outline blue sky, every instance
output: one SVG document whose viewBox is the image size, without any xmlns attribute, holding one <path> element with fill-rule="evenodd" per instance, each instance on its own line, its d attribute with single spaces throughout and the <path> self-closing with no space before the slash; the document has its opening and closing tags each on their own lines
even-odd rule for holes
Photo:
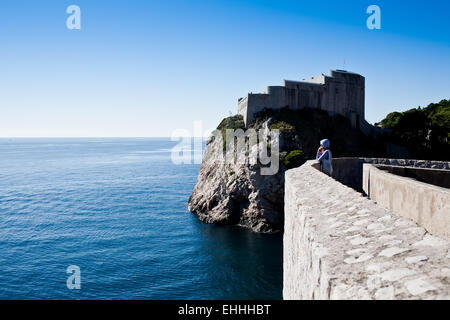
<svg viewBox="0 0 450 320">
<path fill-rule="evenodd" d="M 0 4 L 0 137 L 119 137 L 170 136 L 175 129 L 193 130 L 193 121 L 201 119 L 205 130 L 216 127 L 221 119 L 236 111 L 238 98 L 249 92 L 258 92 L 268 85 L 280 85 L 283 79 L 302 79 L 338 68 L 360 73 L 366 77 L 366 117 L 369 122 L 379 121 L 389 112 L 403 110 L 450 98 L 450 48 L 449 1 L 321 1 L 213 0 L 205 1 L 70 0 L 40 1 L 2 0 Z M 81 30 L 67 30 L 66 25 L 66 8 L 73 3 L 81 7 Z M 381 9 L 381 30 L 369 30 L 366 26 L 366 7 L 376 3 Z"/>
</svg>

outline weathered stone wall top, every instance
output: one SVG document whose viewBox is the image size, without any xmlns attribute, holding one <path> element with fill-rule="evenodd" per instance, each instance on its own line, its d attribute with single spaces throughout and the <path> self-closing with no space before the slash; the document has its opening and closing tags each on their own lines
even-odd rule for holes
<svg viewBox="0 0 450 320">
<path fill-rule="evenodd" d="M 394 214 L 381 207 L 361 194 L 313 168 L 314 161 L 308 161 L 304 166 L 286 172 L 285 193 L 284 269 L 284 282 L 283 295 L 285 299 L 450 299 L 450 242 L 431 235 L 411 220 Z"/>
</svg>

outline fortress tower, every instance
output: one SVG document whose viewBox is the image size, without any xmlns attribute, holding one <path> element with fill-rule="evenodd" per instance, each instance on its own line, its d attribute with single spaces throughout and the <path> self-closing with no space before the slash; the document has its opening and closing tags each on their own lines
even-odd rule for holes
<svg viewBox="0 0 450 320">
<path fill-rule="evenodd" d="M 284 80 L 284 86 L 268 86 L 260 93 L 255 94 L 249 93 L 246 97 L 238 99 L 238 113 L 244 117 L 244 122 L 247 127 L 253 121 L 256 114 L 266 109 L 279 109 L 287 107 L 293 110 L 308 108 L 313 108 L 328 111 L 329 115 L 340 114 L 348 118 L 351 122 L 353 127 L 364 129 L 370 126 L 364 119 L 365 101 L 365 78 L 358 74 L 341 70 L 330 70 L 328 76 L 322 74 L 312 78 L 301 81 Z"/>
</svg>

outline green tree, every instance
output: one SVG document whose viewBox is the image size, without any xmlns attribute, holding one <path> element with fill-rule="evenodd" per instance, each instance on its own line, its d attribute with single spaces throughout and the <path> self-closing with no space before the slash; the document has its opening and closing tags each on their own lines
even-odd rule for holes
<svg viewBox="0 0 450 320">
<path fill-rule="evenodd" d="M 415 108 L 402 112 L 394 112 L 389 114 L 377 125 L 384 129 L 387 129 L 389 140 L 402 145 L 407 145 L 409 149 L 413 150 L 414 155 L 425 159 L 450 160 L 450 100 L 443 100 L 438 103 L 433 103 L 424 108 Z"/>
</svg>

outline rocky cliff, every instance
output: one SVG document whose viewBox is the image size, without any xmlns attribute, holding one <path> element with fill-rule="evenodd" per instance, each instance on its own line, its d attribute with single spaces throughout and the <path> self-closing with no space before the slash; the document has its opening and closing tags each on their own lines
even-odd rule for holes
<svg viewBox="0 0 450 320">
<path fill-rule="evenodd" d="M 274 175 L 260 175 L 260 164 L 251 165 L 247 160 L 243 163 L 230 163 L 225 160 L 222 140 L 212 136 L 207 142 L 205 151 L 197 182 L 188 204 L 189 210 L 197 215 L 203 222 L 221 224 L 236 224 L 250 229 L 257 232 L 274 232 L 282 229 L 283 223 L 284 176 L 280 172 Z M 267 122 L 263 125 L 267 127 Z"/>
<path fill-rule="evenodd" d="M 224 119 L 218 127 L 223 133 L 225 129 L 254 129 L 258 131 L 279 130 L 279 169 L 275 175 L 261 175 L 261 164 L 252 164 L 248 161 L 241 163 L 231 163 L 225 160 L 223 139 L 218 136 L 212 136 L 207 142 L 197 181 L 188 203 L 188 209 L 206 223 L 227 224 L 239 225 L 257 232 L 267 233 L 281 231 L 284 224 L 284 174 L 286 170 L 303 164 L 307 158 L 314 158 L 320 140 L 324 138 L 331 138 L 334 157 L 341 156 L 375 156 L 384 155 L 386 147 L 377 145 L 373 139 L 365 136 L 359 130 L 353 129 L 346 118 L 339 116 L 331 117 L 325 112 L 307 109 L 296 111 L 286 110 L 268 113 L 261 113 L 248 128 L 244 128 L 242 119 L 237 116 Z"/>
</svg>

